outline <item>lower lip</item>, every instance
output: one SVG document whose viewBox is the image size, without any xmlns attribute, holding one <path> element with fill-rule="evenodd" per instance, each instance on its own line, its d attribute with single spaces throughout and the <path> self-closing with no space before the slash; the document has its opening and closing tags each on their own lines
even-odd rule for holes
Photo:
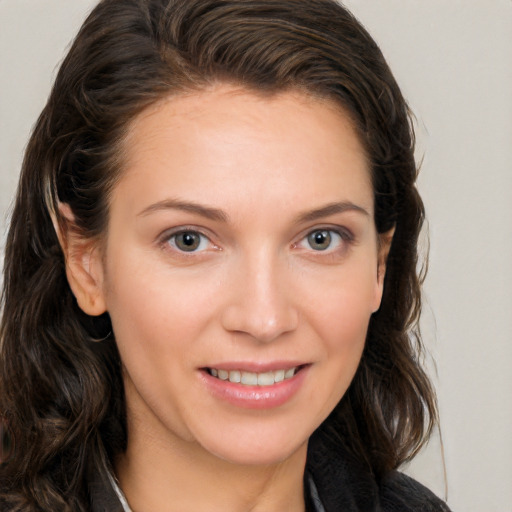
<svg viewBox="0 0 512 512">
<path fill-rule="evenodd" d="M 249 409 L 269 409 L 281 406 L 288 402 L 299 390 L 304 380 L 309 369 L 309 365 L 301 368 L 293 377 L 269 386 L 250 386 L 219 379 L 202 370 L 201 376 L 209 392 L 216 397 L 221 399 L 234 406 Z"/>
</svg>

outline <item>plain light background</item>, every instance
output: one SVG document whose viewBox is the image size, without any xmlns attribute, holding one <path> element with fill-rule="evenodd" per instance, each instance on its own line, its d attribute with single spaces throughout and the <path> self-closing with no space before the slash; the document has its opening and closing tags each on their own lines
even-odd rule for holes
<svg viewBox="0 0 512 512">
<path fill-rule="evenodd" d="M 419 184 L 427 209 L 430 243 L 430 266 L 425 288 L 424 338 L 435 362 L 429 364 L 439 395 L 442 443 L 437 433 L 425 451 L 404 470 L 444 496 L 447 488 L 448 502 L 455 512 L 512 512 L 512 288 L 512 0 L 346 0 L 346 4 L 368 29 L 381 47 L 417 118 L 418 158 L 423 160 Z M 24 149 L 30 130 L 45 102 L 56 68 L 76 31 L 96 0 L 0 0 L 0 230 L 4 232 Z"/>
</svg>

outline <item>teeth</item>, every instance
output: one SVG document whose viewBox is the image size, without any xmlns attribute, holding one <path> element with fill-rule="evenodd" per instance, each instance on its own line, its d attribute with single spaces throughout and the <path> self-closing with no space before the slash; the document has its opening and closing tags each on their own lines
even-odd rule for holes
<svg viewBox="0 0 512 512">
<path fill-rule="evenodd" d="M 286 370 L 284 375 L 284 379 L 288 379 L 294 376 L 296 368 L 291 368 L 287 370 Z"/>
<path fill-rule="evenodd" d="M 244 385 L 255 386 L 269 386 L 291 378 L 296 374 L 298 367 L 293 367 L 295 368 L 283 369 L 259 373 L 237 370 L 228 371 L 226 370 L 211 368 L 209 371 L 211 375 L 225 381 L 228 380 L 234 383 L 240 383 Z"/>
<path fill-rule="evenodd" d="M 247 385 L 257 385 L 258 383 L 258 375 L 257 373 L 249 372 L 241 372 L 241 383 Z"/>
<path fill-rule="evenodd" d="M 259 386 L 268 386 L 274 384 L 275 381 L 273 372 L 266 372 L 264 373 L 260 373 L 257 378 L 257 382 Z"/>
<path fill-rule="evenodd" d="M 285 377 L 285 370 L 279 370 L 275 372 L 274 373 L 274 382 L 277 383 L 283 381 Z"/>
<path fill-rule="evenodd" d="M 229 374 L 229 381 L 235 383 L 240 383 L 241 379 L 241 372 L 236 370 L 234 371 L 230 371 Z"/>
</svg>

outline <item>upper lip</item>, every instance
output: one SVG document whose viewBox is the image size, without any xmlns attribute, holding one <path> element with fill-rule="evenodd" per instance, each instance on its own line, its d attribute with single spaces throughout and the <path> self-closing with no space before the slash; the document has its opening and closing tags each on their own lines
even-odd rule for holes
<svg viewBox="0 0 512 512">
<path fill-rule="evenodd" d="M 221 362 L 207 365 L 202 368 L 212 368 L 220 370 L 232 371 L 237 370 L 259 373 L 282 370 L 303 366 L 309 364 L 302 361 L 287 361 L 281 360 L 283 361 L 260 362 L 262 361 L 239 361 Z"/>
</svg>

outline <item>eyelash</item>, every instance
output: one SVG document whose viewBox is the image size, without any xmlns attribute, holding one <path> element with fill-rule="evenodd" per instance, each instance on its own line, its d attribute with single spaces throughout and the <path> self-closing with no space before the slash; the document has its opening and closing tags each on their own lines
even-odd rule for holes
<svg viewBox="0 0 512 512">
<path fill-rule="evenodd" d="M 160 244 L 167 249 L 171 248 L 176 253 L 184 257 L 191 257 L 207 250 L 207 247 L 201 247 L 205 242 L 211 245 L 215 249 L 220 249 L 211 240 L 210 236 L 206 235 L 199 229 L 191 226 L 186 228 L 182 226 L 164 234 L 160 239 Z M 328 233 L 331 238 L 338 238 L 337 247 L 331 247 L 331 244 L 324 249 L 315 250 L 311 246 L 302 248 L 307 250 L 311 250 L 315 255 L 322 256 L 332 255 L 338 252 L 343 252 L 347 245 L 351 245 L 354 241 L 354 236 L 347 228 L 317 227 L 309 230 L 305 234 L 301 236 L 300 240 L 292 245 L 293 248 L 301 248 L 302 244 L 308 244 L 308 239 L 316 233 Z M 180 235 L 189 234 L 199 236 L 201 240 L 198 247 L 201 250 L 194 249 L 190 251 L 180 249 L 176 243 L 176 238 Z"/>
</svg>

